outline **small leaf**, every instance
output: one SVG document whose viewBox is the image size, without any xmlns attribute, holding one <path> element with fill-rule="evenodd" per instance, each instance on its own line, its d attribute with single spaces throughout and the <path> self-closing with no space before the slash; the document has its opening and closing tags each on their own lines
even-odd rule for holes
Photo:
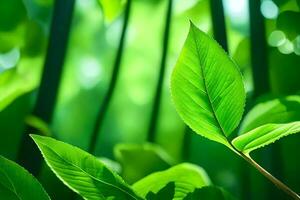
<svg viewBox="0 0 300 200">
<path fill-rule="evenodd" d="M 52 135 L 49 125 L 44 121 L 40 118 L 36 116 L 32 115 L 30 115 L 25 118 L 25 120 L 26 124 L 30 126 L 31 127 L 32 127 L 43 135 L 46 136 L 50 136 Z"/>
<path fill-rule="evenodd" d="M 113 197 L 117 200 L 130 199 L 141 199 L 132 190 L 129 185 L 124 182 L 120 176 L 113 172 L 103 164 L 95 157 L 84 151 L 78 148 L 51 138 L 37 135 L 31 135 L 31 136 L 41 151 L 48 165 L 61 181 L 74 191 L 79 194 L 85 199 L 90 200 L 104 200 Z"/>
<path fill-rule="evenodd" d="M 207 138 L 223 144 L 230 147 L 226 137 L 230 135 L 238 125 L 241 119 L 245 102 L 245 93 L 242 78 L 237 66 L 235 64 L 218 44 L 217 42 L 191 24 L 190 30 L 182 51 L 173 72 L 171 80 L 171 92 L 177 111 L 185 123 L 193 129 L 197 133 Z"/>
<path fill-rule="evenodd" d="M 114 152 L 115 157 L 118 162 L 122 165 L 122 177 L 129 183 L 133 183 L 150 174 L 156 171 L 159 171 L 167 169 L 173 165 L 174 163 L 168 154 L 162 149 L 156 145 L 147 143 L 149 144 L 141 144 L 143 145 L 135 144 L 119 144 L 115 147 Z"/>
<path fill-rule="evenodd" d="M 292 40 L 297 36 L 300 34 L 300 29 L 299 24 L 300 18 L 300 14 L 299 12 L 291 11 L 285 11 L 281 13 L 280 13 L 277 19 L 276 24 L 276 25 L 278 29 L 283 31 L 290 40 Z"/>
<path fill-rule="evenodd" d="M 12 161 L 7 159 L 0 155 L 0 195 L 1 199 L 18 200 L 22 199 L 23 200 L 50 200 L 50 198 L 43 188 L 41 184 L 27 171 L 22 167 Z"/>
<path fill-rule="evenodd" d="M 299 122 L 295 122 L 284 124 L 267 124 L 254 129 L 246 133 L 235 138 L 232 142 L 232 143 L 238 150 L 243 152 L 244 154 L 248 154 L 252 151 L 259 148 L 272 143 L 281 138 L 288 135 L 298 133 L 300 130 L 300 120 Z"/>
<path fill-rule="evenodd" d="M 39 82 L 40 74 L 42 67 L 42 58 L 41 57 L 33 59 L 22 58 L 20 62 L 17 67 L 6 71 L 0 74 L 0 111 L 2 110 L 18 97 L 36 88 Z"/>
<path fill-rule="evenodd" d="M 300 96 L 296 95 L 292 95 L 284 97 L 277 98 L 267 97 L 262 101 L 256 104 L 247 114 L 241 124 L 240 132 L 243 133 L 247 132 L 262 125 L 272 123 L 278 124 L 287 123 L 295 121 L 300 121 Z"/>
<path fill-rule="evenodd" d="M 195 190 L 191 193 L 190 193 L 183 199 L 186 200 L 224 200 L 230 200 L 234 199 L 229 193 L 225 191 L 221 188 L 214 186 L 206 186 Z"/>
<path fill-rule="evenodd" d="M 107 21 L 110 22 L 117 18 L 122 12 L 124 9 L 124 7 L 127 2 L 127 0 L 99 0 L 101 6 L 103 11 L 103 13 Z"/>
<path fill-rule="evenodd" d="M 175 183 L 173 182 L 168 183 L 165 187 L 164 187 L 156 193 L 151 192 L 151 191 L 147 194 L 146 199 L 147 200 L 159 200 L 163 199 L 167 200 L 171 199 L 169 200 L 173 199 L 175 192 Z"/>
<path fill-rule="evenodd" d="M 142 197 L 146 197 L 149 192 L 156 193 L 166 186 L 168 183 L 173 182 L 175 183 L 175 193 L 174 198 L 179 200 L 184 198 L 188 193 L 194 191 L 195 188 L 200 188 L 209 185 L 210 181 L 207 175 L 203 169 L 193 164 L 184 163 L 175 166 L 167 170 L 159 172 L 153 173 L 137 182 L 133 185 L 133 189 Z"/>
</svg>

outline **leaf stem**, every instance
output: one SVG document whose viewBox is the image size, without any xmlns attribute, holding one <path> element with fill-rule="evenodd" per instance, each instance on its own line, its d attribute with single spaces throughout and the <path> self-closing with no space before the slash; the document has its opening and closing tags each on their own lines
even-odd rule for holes
<svg viewBox="0 0 300 200">
<path fill-rule="evenodd" d="M 254 167 L 263 175 L 268 179 L 278 188 L 293 198 L 293 199 L 298 200 L 300 199 L 300 196 L 291 189 L 286 185 L 282 182 L 272 175 L 266 170 L 252 159 L 249 155 L 246 155 L 241 152 L 239 152 L 239 154 L 240 156 Z"/>
</svg>

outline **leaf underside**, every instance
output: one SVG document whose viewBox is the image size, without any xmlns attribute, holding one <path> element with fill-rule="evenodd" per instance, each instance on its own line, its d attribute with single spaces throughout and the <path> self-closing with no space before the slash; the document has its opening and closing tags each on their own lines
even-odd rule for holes
<svg viewBox="0 0 300 200">
<path fill-rule="evenodd" d="M 269 98 L 255 105 L 247 114 L 244 118 L 241 124 L 239 132 L 241 133 L 245 133 L 253 129 L 263 125 L 271 123 L 275 124 L 279 124 L 288 123 L 295 121 L 300 121 L 300 96 L 296 95 L 287 96 L 278 98 Z"/>
<path fill-rule="evenodd" d="M 241 74 L 235 64 L 218 44 L 218 43 L 197 28 L 191 22 L 191 27 L 183 48 L 172 75 L 171 82 L 171 91 L 174 103 L 177 111 L 185 123 L 193 129 L 197 133 L 207 138 L 226 145 L 230 147 L 226 137 L 230 135 L 238 125 L 241 119 L 243 113 L 245 101 L 245 93 Z"/>
<path fill-rule="evenodd" d="M 288 135 L 293 134 L 300 132 L 300 122 L 299 121 L 285 124 L 266 124 L 252 130 L 246 133 L 235 138 L 232 142 L 232 143 L 237 149 L 245 154 L 249 154 L 250 152 L 254 150 L 265 146 L 272 143 L 281 138 Z"/>
<path fill-rule="evenodd" d="M 84 151 L 78 148 L 51 138 L 42 136 L 32 135 L 32 137 L 42 153 L 48 165 L 61 181 L 74 191 L 79 194 L 85 199 L 90 200 L 104 200 L 108 198 L 113 198 L 117 200 L 130 199 L 136 200 L 141 198 L 136 195 L 129 186 L 124 182 L 122 178 L 108 168 L 95 157 Z"/>
</svg>

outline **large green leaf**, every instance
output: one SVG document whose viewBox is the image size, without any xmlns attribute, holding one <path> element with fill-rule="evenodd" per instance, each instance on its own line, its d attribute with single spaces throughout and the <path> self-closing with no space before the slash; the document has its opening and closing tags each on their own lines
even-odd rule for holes
<svg viewBox="0 0 300 200">
<path fill-rule="evenodd" d="M 300 96 L 296 95 L 289 96 L 277 98 L 268 98 L 257 104 L 249 111 L 242 122 L 240 130 L 241 134 L 249 131 L 262 125 L 270 123 L 287 123 L 295 121 L 300 121 Z"/>
<path fill-rule="evenodd" d="M 201 188 L 201 187 L 209 185 L 210 181 L 207 175 L 203 169 L 193 164 L 184 163 L 175 166 L 167 170 L 159 172 L 153 173 L 137 182 L 133 185 L 133 189 L 140 195 L 145 198 L 149 192 L 158 193 L 159 191 L 173 181 L 175 184 L 175 193 L 174 198 L 178 200 L 182 199 L 189 193 L 193 191 L 197 188 Z"/>
<path fill-rule="evenodd" d="M 223 200 L 230 200 L 234 199 L 229 193 L 225 191 L 221 188 L 214 186 L 206 186 L 195 190 L 191 193 L 187 195 L 184 199 L 185 200 Z"/>
<path fill-rule="evenodd" d="M 51 138 L 37 135 L 32 135 L 32 137 L 42 153 L 48 165 L 61 181 L 63 182 L 74 191 L 79 194 L 85 199 L 90 200 L 103 200 L 114 197 L 115 200 L 132 199 L 141 199 L 132 190 L 129 185 L 126 184 L 120 176 L 113 172 L 96 158 L 88 153 L 78 148 Z"/>
<path fill-rule="evenodd" d="M 168 168 L 174 164 L 169 155 L 162 149 L 156 145 L 147 143 L 148 144 L 119 144 L 115 147 L 114 152 L 115 157 L 117 161 L 121 164 L 122 168 L 122 177 L 129 183 L 133 183 L 146 176 L 156 171 L 164 170 Z"/>
<path fill-rule="evenodd" d="M 232 142 L 232 143 L 237 149 L 245 154 L 249 154 L 250 152 L 254 150 L 265 146 L 272 143 L 281 138 L 288 135 L 293 134 L 300 132 L 300 121 L 296 121 L 298 122 L 294 122 L 285 124 L 267 124 L 254 129 L 246 133 L 235 138 Z"/>
<path fill-rule="evenodd" d="M 207 138 L 221 143 L 230 146 L 227 141 L 226 137 L 230 135 L 238 125 L 242 116 L 245 102 L 245 93 L 241 74 L 235 64 L 218 44 L 217 42 L 191 24 L 190 30 L 182 51 L 173 72 L 171 80 L 171 92 L 177 111 L 186 124 L 192 128 L 197 133 Z"/>
<path fill-rule="evenodd" d="M 20 166 L 13 162 L 7 159 L 0 155 L 0 199 L 11 200 L 50 200 L 50 198 L 41 185 L 30 173 Z"/>
</svg>

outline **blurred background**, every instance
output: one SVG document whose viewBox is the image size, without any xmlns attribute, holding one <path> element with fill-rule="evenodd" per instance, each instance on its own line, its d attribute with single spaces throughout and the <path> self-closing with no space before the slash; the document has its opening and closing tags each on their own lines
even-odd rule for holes
<svg viewBox="0 0 300 200">
<path fill-rule="evenodd" d="M 188 32 L 190 20 L 202 30 L 213 36 L 223 47 L 239 66 L 243 74 L 247 96 L 246 113 L 256 105 L 275 98 L 293 95 L 294 100 L 282 104 L 286 111 L 294 112 L 292 117 L 283 120 L 300 120 L 300 101 L 297 94 L 300 89 L 300 2 L 296 0 L 125 0 L 0 0 L 0 154 L 22 164 L 37 176 L 53 199 L 75 199 L 74 194 L 61 184 L 42 161 L 33 157 L 39 154 L 28 141 L 28 132 L 49 135 L 65 142 L 75 145 L 100 157 L 108 158 L 110 163 L 116 159 L 115 146 L 120 143 L 143 144 L 147 142 L 155 143 L 167 153 L 173 164 L 185 161 L 198 164 L 206 170 L 213 183 L 227 190 L 239 199 L 286 199 L 285 195 L 246 163 L 224 147 L 191 132 L 183 123 L 177 114 L 172 103 L 170 93 L 170 76 Z M 296 191 L 300 192 L 300 170 L 299 147 L 300 139 L 299 134 L 283 139 L 264 149 L 254 152 L 253 157 L 264 167 Z M 132 158 L 129 162 L 140 162 Z M 235 134 L 239 134 L 243 130 L 237 130 Z M 136 180 L 128 175 L 128 180 Z M 258 114 L 263 111 L 258 108 Z"/>
</svg>

